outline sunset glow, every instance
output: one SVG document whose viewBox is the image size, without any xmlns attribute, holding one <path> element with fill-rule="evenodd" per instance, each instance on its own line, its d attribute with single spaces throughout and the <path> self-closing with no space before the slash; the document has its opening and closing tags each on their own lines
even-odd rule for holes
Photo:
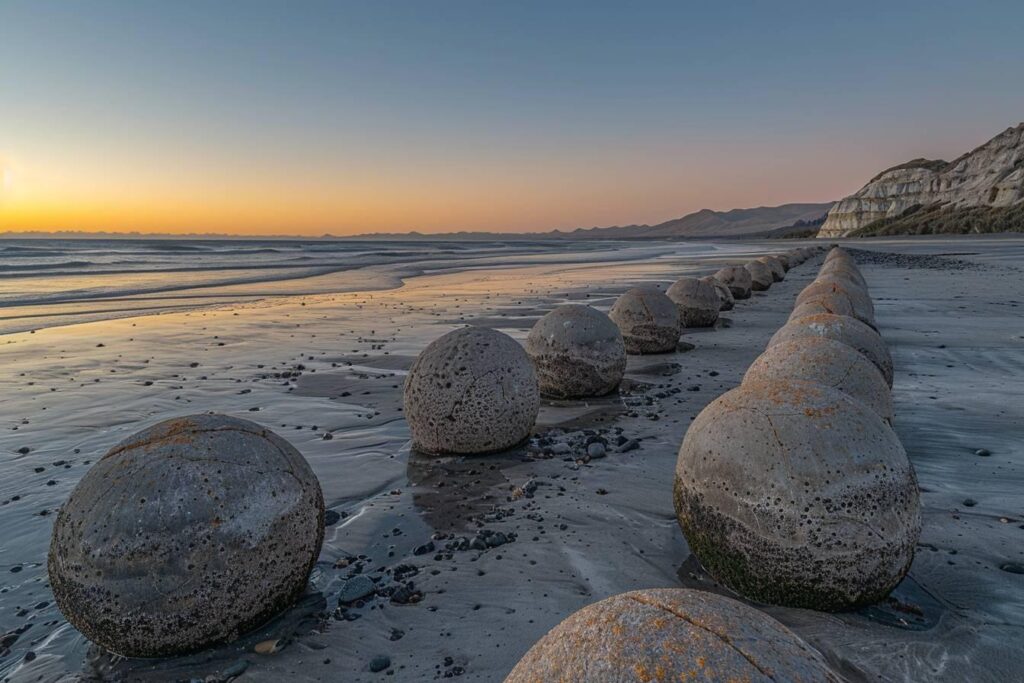
<svg viewBox="0 0 1024 683">
<path fill-rule="evenodd" d="M 556 11 L 543 5 L 452 3 L 429 10 L 418 4 L 380 9 L 312 3 L 295 12 L 273 4 L 247 4 L 244 22 L 227 5 L 11 2 L 0 6 L 0 232 L 56 230 L 315 235 L 387 231 L 530 231 L 665 221 L 695 210 L 834 200 L 849 193 L 877 169 L 912 157 L 953 155 L 1013 123 L 1006 112 L 1024 112 L 1024 88 L 988 88 L 991 81 L 1015 82 L 1023 56 L 1005 14 L 1020 11 L 1016 5 L 988 12 L 951 4 L 922 16 L 907 4 L 888 9 L 884 23 L 861 11 L 824 16 L 798 4 L 784 12 L 753 4 L 742 11 L 653 6 L 642 12 L 589 3 Z M 950 78 L 958 81 L 959 98 L 946 98 Z M 918 123 L 927 111 L 937 123 L 924 130 Z M 734 54 L 727 46 L 741 43 L 748 49 Z"/>
</svg>

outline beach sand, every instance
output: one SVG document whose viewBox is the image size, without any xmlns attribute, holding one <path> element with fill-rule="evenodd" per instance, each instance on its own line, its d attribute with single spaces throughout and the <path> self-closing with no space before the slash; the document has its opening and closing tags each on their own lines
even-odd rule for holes
<svg viewBox="0 0 1024 683">
<path fill-rule="evenodd" d="M 798 292 L 814 278 L 821 256 L 791 270 L 785 281 L 736 305 L 713 329 L 686 331 L 678 353 L 631 358 L 621 393 L 585 402 L 544 402 L 533 441 L 519 449 L 487 457 L 427 458 L 412 453 L 400 408 L 403 374 L 430 340 L 465 323 L 496 327 L 522 340 L 539 315 L 568 300 L 608 309 L 618 294 L 641 283 L 665 287 L 682 274 L 704 275 L 754 254 L 789 249 L 797 242 L 730 243 L 719 253 L 644 246 L 650 257 L 573 263 L 563 259 L 411 276 L 395 289 L 258 298 L 201 310 L 84 323 L 0 335 L 0 634 L 0 678 L 11 681 L 204 679 L 348 681 L 501 680 L 534 642 L 571 612 L 609 595 L 638 588 L 685 586 L 725 592 L 699 569 L 675 520 L 670 493 L 676 454 L 688 424 L 708 402 L 735 385 L 788 315 Z M 854 680 L 1012 681 L 1024 667 L 1018 644 L 1024 635 L 1024 323 L 1024 239 L 1016 236 L 855 241 L 849 246 L 877 253 L 860 261 L 895 365 L 895 427 L 918 473 L 925 525 L 912 570 L 888 602 L 839 615 L 758 605 L 818 648 L 838 671 Z M 290 441 L 305 455 L 319 478 L 330 513 L 324 547 L 307 596 L 291 610 L 238 642 L 192 656 L 159 660 L 123 660 L 98 651 L 62 619 L 47 587 L 45 561 L 54 513 L 92 462 L 123 437 L 167 417 L 213 410 L 256 420 Z M 358 572 L 377 579 L 379 596 L 360 606 L 338 606 L 344 582 Z M 607 457 L 585 461 L 585 442 L 601 436 L 609 443 Z M 371 659 L 387 656 L 392 676 L 369 672 Z M 255 643 L 278 638 L 276 654 L 254 654 Z"/>
</svg>

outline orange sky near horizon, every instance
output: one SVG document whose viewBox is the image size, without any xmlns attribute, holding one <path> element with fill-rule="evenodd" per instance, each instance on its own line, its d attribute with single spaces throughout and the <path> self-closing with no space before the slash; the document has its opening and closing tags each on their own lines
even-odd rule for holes
<svg viewBox="0 0 1024 683">
<path fill-rule="evenodd" d="M 635 148 L 565 156 L 561 159 L 509 159 L 506 163 L 482 157 L 455 160 L 428 171 L 429 158 L 407 166 L 385 163 L 358 169 L 313 159 L 306 170 L 293 160 L 265 160 L 260 164 L 206 157 L 201 163 L 155 150 L 95 152 L 69 157 L 52 155 L 45 145 L 24 154 L 0 157 L 3 170 L 0 188 L 0 232 L 63 231 L 317 236 L 326 233 L 342 235 L 370 232 L 440 232 L 475 230 L 523 232 L 663 221 L 703 208 L 729 209 L 749 205 L 828 200 L 835 191 L 815 182 L 805 160 L 792 161 L 782 177 L 773 169 L 731 169 L 727 158 L 708 148 L 670 158 L 652 157 L 648 144 Z M 724 185 L 719 179 L 731 176 L 734 181 Z M 164 159 L 158 166 L 148 159 Z M 642 165 L 643 174 L 632 171 Z"/>
<path fill-rule="evenodd" d="M 1024 5 L 1004 1 L 1000 10 L 979 11 L 975 4 L 921 0 L 886 4 L 883 21 L 857 4 L 822 10 L 812 3 L 648 3 L 643 10 L 613 2 L 481 3 L 470 0 L 441 3 L 248 2 L 239 3 L 12 0 L 0 3 L 0 232 L 67 231 L 311 236 L 379 232 L 525 232 L 664 222 L 701 209 L 721 210 L 836 200 L 855 191 L 880 170 L 916 157 L 955 158 L 1020 120 L 1024 89 L 1014 88 L 1024 54 L 1016 32 Z"/>
</svg>

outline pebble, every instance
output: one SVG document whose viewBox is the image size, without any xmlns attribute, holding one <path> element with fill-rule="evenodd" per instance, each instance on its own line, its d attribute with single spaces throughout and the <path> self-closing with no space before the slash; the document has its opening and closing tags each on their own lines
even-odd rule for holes
<svg viewBox="0 0 1024 683">
<path fill-rule="evenodd" d="M 587 455 L 593 459 L 606 457 L 606 449 L 603 443 L 597 442 L 592 442 L 587 448 Z"/>
<path fill-rule="evenodd" d="M 391 663 L 390 658 L 384 655 L 380 655 L 375 657 L 370 661 L 369 670 L 374 673 L 383 671 L 390 667 Z"/>
<path fill-rule="evenodd" d="M 982 448 L 984 449 L 979 449 L 975 451 L 975 455 L 983 457 L 987 457 L 991 455 L 991 452 L 987 449 Z"/>
<path fill-rule="evenodd" d="M 369 577 L 362 575 L 358 575 L 345 582 L 341 589 L 339 596 L 339 603 L 346 604 L 368 597 L 376 592 L 376 585 Z"/>
<path fill-rule="evenodd" d="M 639 448 L 639 442 L 635 439 L 628 439 L 625 443 L 620 446 L 619 451 L 623 453 L 629 452 L 635 450 Z"/>
</svg>

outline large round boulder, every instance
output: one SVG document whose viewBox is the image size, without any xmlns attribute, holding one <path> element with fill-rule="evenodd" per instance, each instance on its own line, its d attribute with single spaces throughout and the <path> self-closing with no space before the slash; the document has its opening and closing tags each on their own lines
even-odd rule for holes
<svg viewBox="0 0 1024 683">
<path fill-rule="evenodd" d="M 164 421 L 129 437 L 106 453 L 85 474 L 55 518 L 48 563 L 50 584 L 58 607 L 70 623 L 92 641 L 117 654 L 135 657 L 167 656 L 194 651 L 235 639 L 291 605 L 303 592 L 320 551 L 324 530 L 324 503 L 318 480 L 301 454 L 285 440 L 257 424 L 225 415 L 203 414 Z"/>
<path fill-rule="evenodd" d="M 772 256 L 783 266 L 784 271 L 788 272 L 792 267 L 796 265 L 795 262 L 788 253 L 779 253 Z"/>
<path fill-rule="evenodd" d="M 720 307 L 720 299 L 715 287 L 710 282 L 696 278 L 684 276 L 671 285 L 665 294 L 678 306 L 683 326 L 687 328 L 704 327 L 713 326 L 717 319 Z"/>
<path fill-rule="evenodd" d="M 768 347 L 797 338 L 812 336 L 829 338 L 846 344 L 867 357 L 881 372 L 888 386 L 892 387 L 893 377 L 893 365 L 891 356 L 884 342 L 877 332 L 869 326 L 853 317 L 829 314 L 817 314 L 790 320 L 774 334 L 768 343 Z"/>
<path fill-rule="evenodd" d="M 772 255 L 760 257 L 756 260 L 766 265 L 771 271 L 774 283 L 784 280 L 786 271 L 778 257 Z"/>
<path fill-rule="evenodd" d="M 481 454 L 501 451 L 524 441 L 530 434 L 539 410 L 540 399 L 537 376 L 532 363 L 519 343 L 504 333 L 481 327 L 465 327 L 448 333 L 430 343 L 419 355 L 406 377 L 403 394 L 403 410 L 411 431 L 414 449 L 427 454 Z"/>
<path fill-rule="evenodd" d="M 753 291 L 764 291 L 768 289 L 775 280 L 771 268 L 763 262 L 756 260 L 746 262 L 743 267 L 750 273 Z"/>
<path fill-rule="evenodd" d="M 833 247 L 828 253 L 825 258 L 826 263 L 837 259 L 846 261 L 851 263 L 855 263 L 855 259 L 844 249 L 840 247 Z"/>
<path fill-rule="evenodd" d="M 861 354 L 846 344 L 822 337 L 803 337 L 771 346 L 752 363 L 744 376 L 744 382 L 788 380 L 811 381 L 839 390 L 862 402 L 890 425 L 894 416 L 892 396 L 886 381 L 877 367 Z"/>
<path fill-rule="evenodd" d="M 896 434 L 873 410 L 842 392 L 813 382 L 775 380 L 767 382 L 746 382 L 708 405 L 689 426 L 678 456 L 674 495 L 677 516 L 691 549 L 713 577 L 750 599 L 773 604 L 829 611 L 848 609 L 882 600 L 899 582 L 911 564 L 921 525 L 919 496 L 915 473 Z"/>
<path fill-rule="evenodd" d="M 710 283 L 715 289 L 719 298 L 719 311 L 728 311 L 733 309 L 735 304 L 735 300 L 729 287 L 713 276 L 705 276 L 700 280 Z"/>
<path fill-rule="evenodd" d="M 714 274 L 715 278 L 725 284 L 730 290 L 735 300 L 741 300 L 750 298 L 752 287 L 752 280 L 749 271 L 741 266 L 727 266 L 722 268 Z"/>
<path fill-rule="evenodd" d="M 622 683 L 636 681 L 742 681 L 756 683 L 784 681 L 795 683 L 837 683 L 843 679 L 831 671 L 820 654 L 784 626 L 762 612 L 730 598 L 703 591 L 684 589 L 647 589 L 615 595 L 580 609 L 556 626 L 527 652 L 506 679 L 504 683 L 544 683 L 565 682 Z"/>
<path fill-rule="evenodd" d="M 676 350 L 682 327 L 679 310 L 675 303 L 659 290 L 644 287 L 631 289 L 617 298 L 608 315 L 620 330 L 627 354 L 637 354 L 662 353 Z"/>
<path fill-rule="evenodd" d="M 578 304 L 567 304 L 558 307 L 544 316 L 534 325 L 527 338 L 526 351 L 535 364 L 542 394 L 549 397 L 566 399 L 602 396 L 616 389 L 623 378 L 626 362 L 626 351 L 622 336 L 618 328 L 607 315 L 591 307 Z"/>
<path fill-rule="evenodd" d="M 875 327 L 873 303 L 870 296 L 857 287 L 834 280 L 820 279 L 814 281 L 802 290 L 795 300 L 797 304 L 826 297 L 843 297 L 851 304 L 853 316 L 867 324 Z"/>
<path fill-rule="evenodd" d="M 866 281 L 859 269 L 855 266 L 846 265 L 839 261 L 834 261 L 824 264 L 819 270 L 818 279 L 830 277 L 855 283 L 866 292 L 868 291 L 868 286 Z"/>
<path fill-rule="evenodd" d="M 788 319 L 793 320 L 811 315 L 826 314 L 849 316 L 854 316 L 854 309 L 852 304 L 846 296 L 841 294 L 832 294 L 830 295 L 822 295 L 815 299 L 802 302 L 795 305 Z"/>
</svg>

